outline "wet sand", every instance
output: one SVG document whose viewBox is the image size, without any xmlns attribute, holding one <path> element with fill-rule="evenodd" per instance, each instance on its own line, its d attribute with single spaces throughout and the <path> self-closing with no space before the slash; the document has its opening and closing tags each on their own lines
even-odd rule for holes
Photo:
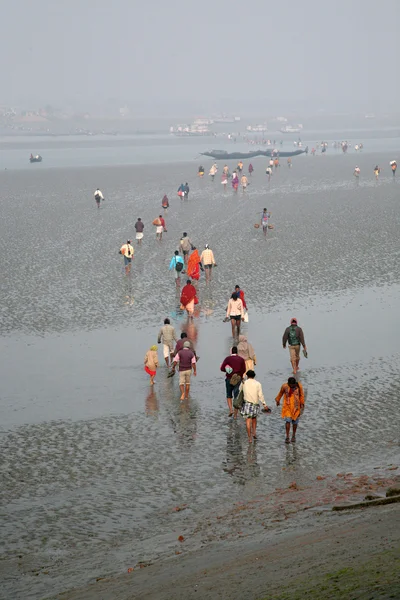
<svg viewBox="0 0 400 600">
<path fill-rule="evenodd" d="M 200 598 L 206 600 L 256 600 L 298 600 L 309 596 L 321 600 L 357 598 L 367 600 L 397 598 L 400 592 L 399 564 L 400 560 L 400 528 L 392 525 L 399 517 L 398 505 L 378 508 L 373 514 L 367 510 L 360 514 L 337 517 L 332 514 L 314 515 L 311 523 L 304 517 L 294 530 L 256 535 L 250 540 L 238 542 L 227 547 L 212 548 L 183 557 L 178 556 L 163 564 L 139 567 L 129 573 L 116 578 L 100 579 L 89 586 L 56 597 L 60 600 L 137 600 L 188 600 Z"/>
<path fill-rule="evenodd" d="M 398 427 L 393 415 L 397 406 L 399 351 L 394 328 L 400 309 L 399 260 L 399 185 L 386 167 L 393 156 L 379 154 L 379 162 L 385 169 L 378 184 L 373 181 L 371 156 L 298 157 L 290 170 L 284 164 L 267 184 L 264 161 L 254 160 L 255 173 L 246 194 L 224 193 L 220 182 L 196 179 L 197 164 L 138 168 L 70 169 L 0 174 L 2 192 L 0 241 L 4 270 L 0 293 L 1 355 L 1 508 L 7 516 L 1 527 L 1 552 L 6 598 L 41 598 L 126 571 L 132 565 L 163 560 L 175 555 L 177 537 L 240 502 L 247 502 L 290 485 L 312 486 L 317 476 L 335 476 L 339 471 L 372 476 L 376 465 L 383 469 L 399 463 Z M 288 355 L 281 347 L 281 335 L 291 316 L 297 316 L 305 331 L 310 359 L 302 359 L 300 376 L 307 393 L 307 406 L 299 428 L 297 445 L 286 447 L 279 410 L 259 419 L 259 442 L 249 450 L 243 423 L 228 422 L 220 364 L 231 344 L 229 325 L 222 323 L 227 300 L 237 282 L 245 290 L 251 318 L 246 330 L 258 356 L 257 374 L 269 405 L 290 373 Z M 190 401 L 180 405 L 176 378 L 167 380 L 165 368 L 159 370 L 155 390 L 150 390 L 142 366 L 144 352 L 153 344 L 165 316 L 171 316 L 178 332 L 187 328 L 167 266 L 184 229 L 199 247 L 210 242 L 218 263 L 211 286 L 200 283 L 200 312 L 189 332 L 201 358 Z M 118 248 L 130 236 L 138 215 L 146 224 L 143 247 L 136 251 L 131 277 L 125 277 Z M 157 214 L 165 191 L 171 198 L 163 244 L 157 244 L 151 222 Z M 265 205 L 272 213 L 273 230 L 266 240 L 253 226 Z M 207 534 L 187 537 L 186 551 L 198 551 L 217 539 Z M 174 191 L 186 179 L 192 187 L 189 202 L 183 204 Z M 221 519 L 220 544 L 229 551 L 231 523 Z M 107 199 L 98 212 L 91 194 L 100 185 Z M 351 176 L 356 159 L 362 171 L 360 183 Z M 44 565 L 48 575 L 35 575 Z"/>
</svg>

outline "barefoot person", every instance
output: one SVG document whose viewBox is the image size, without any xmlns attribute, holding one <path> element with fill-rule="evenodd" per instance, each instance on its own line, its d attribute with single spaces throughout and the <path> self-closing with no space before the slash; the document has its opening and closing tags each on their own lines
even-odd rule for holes
<svg viewBox="0 0 400 600">
<path fill-rule="evenodd" d="M 188 262 L 189 255 L 191 248 L 192 250 L 193 245 L 189 237 L 188 236 L 187 232 L 184 232 L 180 241 L 180 248 L 182 252 L 184 259 L 185 266 Z"/>
<path fill-rule="evenodd" d="M 129 274 L 131 269 L 131 265 L 132 259 L 134 255 L 134 249 L 131 244 L 131 240 L 127 240 L 126 244 L 122 245 L 121 250 L 120 248 L 119 254 L 123 255 L 124 257 L 125 273 Z"/>
<path fill-rule="evenodd" d="M 294 377 L 289 377 L 288 382 L 283 384 L 276 398 L 276 405 L 279 406 L 282 395 L 284 398 L 282 408 L 282 417 L 285 421 L 285 430 L 286 432 L 285 443 L 294 442 L 296 441 L 296 432 L 300 416 L 303 414 L 305 401 L 304 398 L 304 391 L 301 383 L 297 382 Z M 292 425 L 292 436 L 290 441 L 290 428 Z"/>
<path fill-rule="evenodd" d="M 156 377 L 156 371 L 158 367 L 158 362 L 157 345 L 153 345 L 147 352 L 144 358 L 144 368 L 145 372 L 149 374 L 150 378 L 150 386 L 154 385 L 155 375 Z"/>
<path fill-rule="evenodd" d="M 192 248 L 193 250 L 189 258 L 187 265 L 187 273 L 190 278 L 195 281 L 195 282 L 199 280 L 200 276 L 200 271 L 204 270 L 201 263 L 199 254 L 197 249 L 193 246 Z"/>
<path fill-rule="evenodd" d="M 142 218 L 138 218 L 136 224 L 135 222 L 136 238 L 138 245 L 141 245 L 143 237 L 144 225 L 141 219 Z"/>
<path fill-rule="evenodd" d="M 267 208 L 264 208 L 261 217 L 261 224 L 264 236 L 266 236 L 268 232 L 269 220 L 271 216 L 272 215 L 268 212 Z"/>
<path fill-rule="evenodd" d="M 241 289 L 239 285 L 236 285 L 234 290 L 236 294 L 238 294 L 239 297 L 242 301 L 243 307 L 247 312 L 247 304 L 246 304 L 244 291 Z"/>
<path fill-rule="evenodd" d="M 161 214 L 159 217 L 155 219 L 154 218 L 153 225 L 156 226 L 156 239 L 161 242 L 162 239 L 162 235 L 165 229 L 165 221 Z"/>
<path fill-rule="evenodd" d="M 165 194 L 162 199 L 162 207 L 164 210 L 166 212 L 169 206 L 169 200 L 166 194 Z"/>
<path fill-rule="evenodd" d="M 182 258 L 179 254 L 179 250 L 176 250 L 170 262 L 169 268 L 170 272 L 173 269 L 176 286 L 179 287 L 180 285 L 180 275 L 184 267 L 184 262 Z"/>
<path fill-rule="evenodd" d="M 290 326 L 285 329 L 282 340 L 283 348 L 285 349 L 287 343 L 289 346 L 290 359 L 293 371 L 293 374 L 296 374 L 299 369 L 300 355 L 300 346 L 302 346 L 305 353 L 307 352 L 307 348 L 305 343 L 304 334 L 302 328 L 298 326 L 297 319 L 292 317 Z"/>
<path fill-rule="evenodd" d="M 101 200 L 104 200 L 104 197 L 100 189 L 98 188 L 97 188 L 94 193 L 94 196 L 96 203 L 97 206 L 99 209 Z"/>
<path fill-rule="evenodd" d="M 233 398 L 236 398 L 239 392 L 239 387 L 244 375 L 246 371 L 246 367 L 244 359 L 238 355 L 238 350 L 236 346 L 232 347 L 230 356 L 226 357 L 220 367 L 221 372 L 225 373 L 226 377 L 225 382 L 227 403 L 229 410 L 229 417 L 234 416 L 236 420 L 238 409 L 233 409 Z"/>
<path fill-rule="evenodd" d="M 208 283 L 211 279 L 212 268 L 217 265 L 216 264 L 213 252 L 210 248 L 208 244 L 206 244 L 204 249 L 201 255 L 200 260 L 202 264 L 205 271 L 206 283 Z"/>
<path fill-rule="evenodd" d="M 164 324 L 161 328 L 158 335 L 158 343 L 163 342 L 163 353 L 166 364 L 168 368 L 172 362 L 174 351 L 174 340 L 176 343 L 177 339 L 174 327 L 170 323 L 170 318 L 164 318 Z"/>
<path fill-rule="evenodd" d="M 175 356 L 172 366 L 172 372 L 175 372 L 176 365 L 179 363 L 179 383 L 181 394 L 180 400 L 188 399 L 190 389 L 190 385 L 192 370 L 195 377 L 196 375 L 196 359 L 194 353 L 191 349 L 191 345 L 189 341 L 184 341 L 182 350 L 179 350 Z"/>
<path fill-rule="evenodd" d="M 244 319 L 244 310 L 242 301 L 239 296 L 235 291 L 229 300 L 226 313 L 226 318 L 230 318 L 232 329 L 232 336 L 234 339 L 240 335 L 240 329 L 241 323 Z"/>
<path fill-rule="evenodd" d="M 254 349 L 252 345 L 248 341 L 246 336 L 241 334 L 239 337 L 239 342 L 237 347 L 238 351 L 238 355 L 242 357 L 245 361 L 246 367 L 246 372 L 249 370 L 254 370 L 254 366 L 256 365 L 256 357 Z"/>
<path fill-rule="evenodd" d="M 196 297 L 197 292 L 190 279 L 188 279 L 185 285 L 182 290 L 180 300 L 182 310 L 186 310 L 189 318 L 193 318 L 194 308 L 195 304 L 198 303 L 197 296 Z"/>
<path fill-rule="evenodd" d="M 268 408 L 265 401 L 262 389 L 261 383 L 255 380 L 255 371 L 251 369 L 246 372 L 247 378 L 242 387 L 244 400 L 242 407 L 240 410 L 241 415 L 246 419 L 246 427 L 249 443 L 251 443 L 257 439 L 256 431 L 257 423 L 257 418 L 260 412 L 260 402 L 268 412 Z"/>
</svg>

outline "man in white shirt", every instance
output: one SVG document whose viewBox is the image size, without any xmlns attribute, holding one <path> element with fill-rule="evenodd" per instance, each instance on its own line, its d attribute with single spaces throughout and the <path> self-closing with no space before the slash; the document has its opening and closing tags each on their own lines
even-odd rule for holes
<svg viewBox="0 0 400 600">
<path fill-rule="evenodd" d="M 240 411 L 242 415 L 246 420 L 246 427 L 249 440 L 249 444 L 253 442 L 253 439 L 257 439 L 256 431 L 257 423 L 257 417 L 260 412 L 260 403 L 262 403 L 264 408 L 267 412 L 270 412 L 265 402 L 263 393 L 261 383 L 255 380 L 255 372 L 252 370 L 248 370 L 246 374 L 248 379 L 243 384 L 242 390 L 243 392 L 244 402 Z"/>
<path fill-rule="evenodd" d="M 101 200 L 104 200 L 104 197 L 100 189 L 98 188 L 97 188 L 94 193 L 95 200 L 98 208 L 100 207 L 100 204 Z"/>
</svg>

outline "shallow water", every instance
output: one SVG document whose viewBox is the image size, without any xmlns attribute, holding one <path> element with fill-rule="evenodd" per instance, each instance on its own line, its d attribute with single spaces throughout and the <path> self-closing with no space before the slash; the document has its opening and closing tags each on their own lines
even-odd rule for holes
<svg viewBox="0 0 400 600">
<path fill-rule="evenodd" d="M 264 159 L 252 161 L 256 169 L 246 194 L 223 191 L 220 182 L 196 178 L 197 163 L 162 166 L 41 170 L 0 173 L 2 284 L 0 294 L 1 351 L 1 501 L 7 520 L 2 523 L 2 564 L 8 598 L 39 598 L 108 573 L 123 571 L 132 561 L 149 560 L 169 552 L 183 525 L 172 507 L 186 503 L 185 526 L 195 525 L 221 505 L 259 495 L 294 480 L 305 484 L 319 475 L 398 462 L 397 423 L 393 416 L 399 392 L 398 377 L 399 352 L 395 330 L 400 304 L 399 257 L 399 183 L 389 173 L 389 153 L 372 158 L 385 168 L 378 183 L 374 182 L 370 155 L 357 156 L 362 175 L 359 183 L 352 176 L 354 156 L 298 157 L 289 171 L 284 160 L 268 185 Z M 258 357 L 257 372 L 269 404 L 290 372 L 287 351 L 282 350 L 281 335 L 291 316 L 296 315 L 305 332 L 310 359 L 302 359 L 301 378 L 307 392 L 307 408 L 299 427 L 297 447 L 285 447 L 279 410 L 259 419 L 259 443 L 249 451 L 243 423 L 228 423 L 220 363 L 231 345 L 229 324 L 222 323 L 226 302 L 236 282 L 244 288 L 250 312 L 247 331 Z M 164 367 L 159 370 L 155 390 L 150 390 L 142 366 L 144 353 L 154 341 L 165 316 L 171 316 L 178 332 L 187 328 L 167 265 L 184 229 L 200 248 L 207 242 L 213 247 L 218 265 L 210 287 L 200 281 L 200 311 L 189 331 L 201 357 L 189 404 L 179 402 L 177 377 L 167 380 Z M 139 215 L 146 225 L 143 246 L 136 251 L 131 277 L 125 277 L 118 249 L 128 237 L 134 237 L 133 224 Z M 168 231 L 159 245 L 150 222 L 159 214 L 160 200 L 167 191 L 171 205 L 166 217 Z M 267 205 L 275 227 L 266 240 L 253 226 Z M 188 203 L 175 196 L 179 182 L 188 180 L 192 188 Z M 99 211 L 95 206 L 92 190 L 99 184 L 106 198 Z M 49 575 L 37 577 L 31 571 L 39 565 L 48 565 Z"/>
</svg>

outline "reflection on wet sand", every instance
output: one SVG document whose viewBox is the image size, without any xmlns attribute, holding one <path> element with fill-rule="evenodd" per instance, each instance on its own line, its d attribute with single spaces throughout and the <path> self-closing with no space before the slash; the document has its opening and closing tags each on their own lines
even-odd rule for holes
<svg viewBox="0 0 400 600">
<path fill-rule="evenodd" d="M 158 413 L 159 409 L 159 405 L 156 392 L 155 393 L 154 386 L 151 386 L 148 393 L 146 397 L 145 406 L 145 410 L 147 415 L 151 415 L 154 416 Z"/>
<path fill-rule="evenodd" d="M 156 203 L 181 177 L 180 168 L 160 167 L 156 178 L 152 168 L 28 172 L 0 174 L 5 195 L 0 226 L 4 270 L 0 293 L 2 422 L 0 474 L 3 482 L 0 495 L 8 516 L 2 527 L 2 557 L 17 561 L 20 553 L 53 569 L 62 555 L 63 567 L 52 580 L 37 576 L 33 592 L 31 579 L 21 580 L 20 597 L 44 597 L 104 572 L 117 572 L 132 553 L 133 536 L 136 556 L 149 558 L 167 553 L 178 522 L 168 507 L 185 504 L 192 508 L 182 513 L 189 529 L 222 506 L 288 486 L 294 479 L 303 485 L 320 475 L 395 462 L 398 456 L 397 423 L 392 414 L 398 399 L 398 346 L 393 331 L 400 305 L 397 240 L 400 227 L 397 182 L 361 182 L 357 187 L 344 176 L 343 160 L 325 160 L 323 174 L 317 162 L 306 157 L 267 182 L 262 160 L 257 165 L 244 199 L 194 180 L 187 204 L 170 204 L 167 233 L 160 246 L 148 232 Z M 257 429 L 258 441 L 249 448 L 243 420 L 227 421 L 224 382 L 218 368 L 232 344 L 229 328 L 222 323 L 228 299 L 236 283 L 244 287 L 251 321 L 243 327 L 257 351 L 257 373 L 269 406 L 290 373 L 287 353 L 281 349 L 282 324 L 295 314 L 305 326 L 310 353 L 308 361 L 302 359 L 300 377 L 309 393 L 294 444 L 284 445 L 284 425 L 279 411 L 260 417 Z M 143 368 L 144 350 L 155 343 L 161 320 L 170 315 L 177 333 L 185 330 L 201 357 L 188 401 L 179 403 L 178 376 L 168 379 L 165 364 L 159 368 L 154 389 L 150 389 Z M 209 286 L 201 278 L 198 285 L 200 303 L 192 323 L 179 308 L 179 294 L 168 266 L 182 232 L 182 221 L 197 247 L 209 242 L 219 263 Z M 127 215 L 141 216 L 146 225 L 142 247 L 136 247 L 130 277 L 125 277 L 117 250 L 133 229 Z M 276 225 L 265 240 L 254 227 L 254 220 L 267 200 Z M 92 208 L 93 179 L 101 173 L 108 185 L 107 204 L 98 212 Z M 5 595 L 14 598 L 18 569 L 9 568 Z M 15 239 L 24 239 L 30 261 L 21 261 L 15 250 Z M 66 172 L 75 185 L 66 187 L 63 201 L 58 193 Z M 359 157 L 361 169 L 367 173 L 369 158 Z"/>
</svg>

